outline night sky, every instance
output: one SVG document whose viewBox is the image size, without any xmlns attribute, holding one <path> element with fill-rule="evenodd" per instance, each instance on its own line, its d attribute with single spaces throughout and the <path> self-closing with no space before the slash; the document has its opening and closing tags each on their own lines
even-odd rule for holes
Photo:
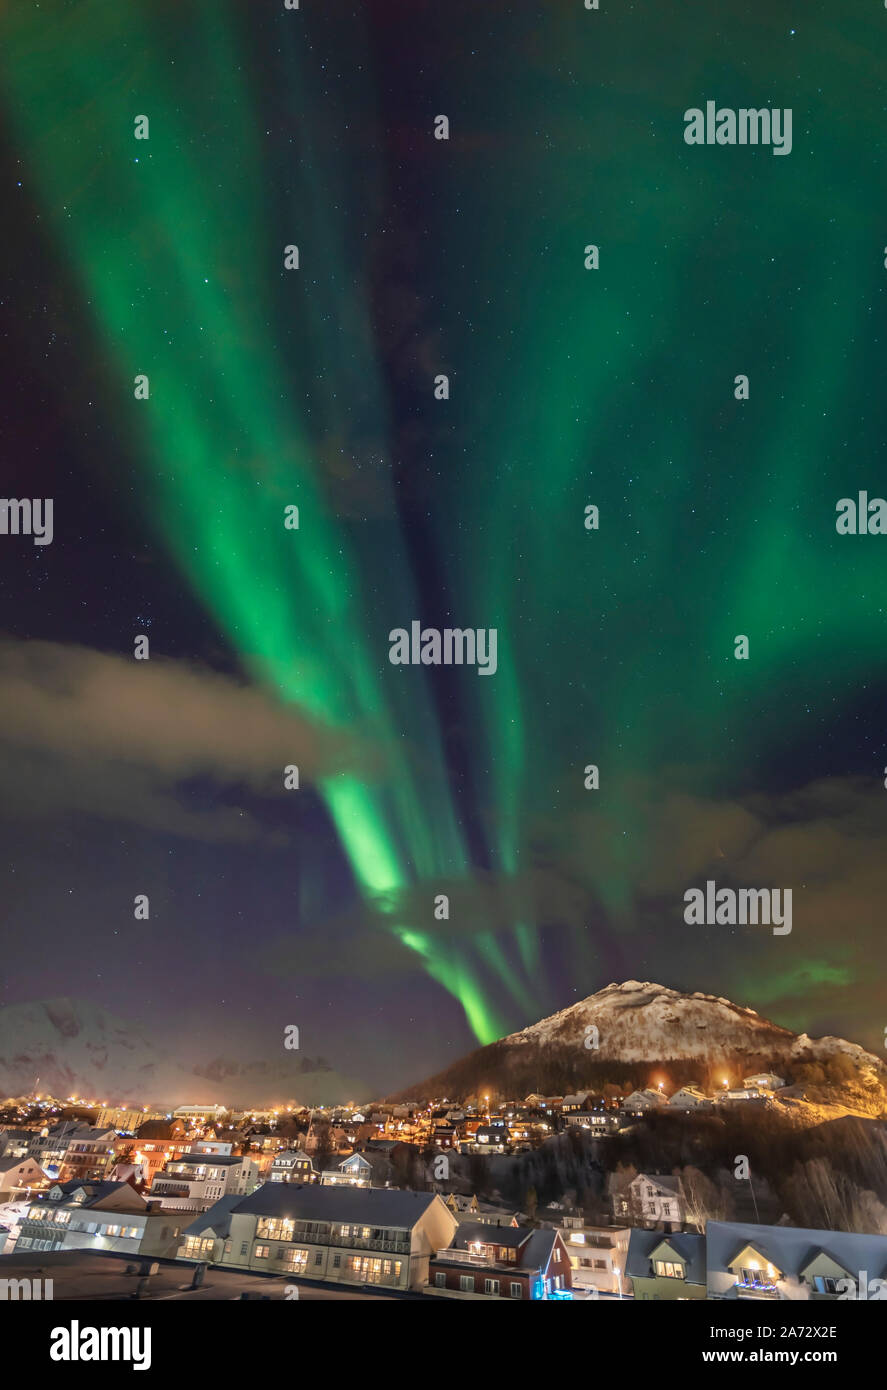
<svg viewBox="0 0 887 1390">
<path fill-rule="evenodd" d="M 53 543 L 0 535 L 3 1006 L 63 995 L 104 1007 L 187 1059 L 283 1057 L 283 1027 L 297 1024 L 304 1052 L 375 1091 L 406 1085 L 492 1039 L 625 978 L 724 995 L 795 1029 L 884 1047 L 886 537 L 836 534 L 838 499 L 885 495 L 886 10 L 873 0 L 601 2 L 338 0 L 147 0 L 11 3 L 0 13 L 4 496 L 54 498 Z M 682 894 L 713 877 L 720 885 L 793 889 L 793 932 L 685 924 Z M 391 665 L 388 632 L 417 619 L 427 626 L 498 629 L 498 671 Z M 683 112 L 706 104 L 793 109 L 793 149 L 686 145 Z M 150 896 L 150 921 L 133 919 L 138 893 Z M 284 789 L 285 765 L 299 765 L 300 789 Z M 434 919 L 437 894 L 450 896 L 449 921 Z M 150 661 L 133 659 L 137 635 L 149 637 Z M 749 636 L 749 660 L 734 659 L 736 635 Z M 284 528 L 285 506 L 299 506 L 299 530 Z"/>
</svg>

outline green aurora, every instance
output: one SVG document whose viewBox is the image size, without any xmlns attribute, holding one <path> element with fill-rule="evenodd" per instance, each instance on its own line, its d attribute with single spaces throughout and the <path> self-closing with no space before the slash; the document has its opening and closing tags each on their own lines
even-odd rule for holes
<svg viewBox="0 0 887 1390">
<path fill-rule="evenodd" d="M 861 5 L 790 32 L 784 4 L 752 20 L 736 5 L 725 22 L 693 3 L 682 14 L 588 15 L 577 5 L 516 14 L 481 50 L 471 85 L 453 87 L 463 33 L 450 16 L 430 17 L 438 68 L 414 106 L 427 117 L 422 165 L 435 241 L 417 275 L 435 294 L 421 308 L 446 344 L 445 365 L 426 374 L 436 459 L 416 482 L 439 537 L 456 621 L 499 628 L 499 673 L 487 681 L 466 672 L 460 693 L 489 871 L 507 886 L 538 854 L 553 821 L 586 826 L 599 850 L 583 867 L 611 921 L 631 927 L 645 863 L 661 830 L 656 802 L 636 794 L 643 778 L 732 797 L 778 780 L 788 743 L 799 781 L 849 771 L 824 753 L 828 723 L 884 665 L 883 562 L 875 543 L 835 535 L 834 502 L 876 483 L 884 395 L 876 369 L 887 235 L 883 195 L 873 196 L 883 141 L 858 139 L 880 125 L 872 20 Z M 421 612 L 421 595 L 390 479 L 397 438 L 385 363 L 372 326 L 370 237 L 389 187 L 379 141 L 359 123 L 385 120 L 365 31 L 331 13 L 274 16 L 276 47 L 261 51 L 244 6 L 201 0 L 186 6 L 85 0 L 68 7 L 9 5 L 0 18 L 2 95 L 62 257 L 92 318 L 99 391 L 109 411 L 129 412 L 133 498 L 252 676 L 326 728 L 354 737 L 356 758 L 317 785 L 365 900 L 429 974 L 459 1000 L 477 1040 L 487 1042 L 538 1011 L 545 994 L 538 914 L 515 900 L 508 930 L 445 936 L 400 907 L 415 887 L 469 878 L 475 870 L 432 688 L 423 672 L 407 685 L 387 663 L 387 630 Z M 712 94 L 727 105 L 768 101 L 795 108 L 795 148 L 788 159 L 760 150 L 687 149 L 681 112 Z M 265 133 L 265 87 L 274 91 L 277 126 L 293 130 L 285 172 Z M 582 769 L 599 763 L 606 811 L 589 812 Z M 567 947 L 573 973 L 590 970 L 595 948 L 580 931 Z M 450 111 L 452 140 L 436 145 L 430 130 L 437 110 Z M 452 400 L 434 403 L 430 378 L 451 370 Z M 752 660 L 734 661 L 734 636 L 749 634 Z M 300 271 L 284 270 L 283 246 L 299 244 Z M 133 377 L 149 374 L 150 401 L 133 399 Z M 584 270 L 586 244 L 601 246 L 601 269 Z M 751 379 L 750 401 L 733 399 L 738 372 Z M 150 141 L 133 140 L 134 118 L 149 116 Z M 283 529 L 286 505 L 299 505 L 299 532 Z M 588 503 L 601 508 L 598 533 L 582 524 Z M 345 481 L 331 498 L 330 455 Z M 845 978 L 826 961 L 809 978 Z M 335 75 L 321 59 L 335 39 Z"/>
</svg>

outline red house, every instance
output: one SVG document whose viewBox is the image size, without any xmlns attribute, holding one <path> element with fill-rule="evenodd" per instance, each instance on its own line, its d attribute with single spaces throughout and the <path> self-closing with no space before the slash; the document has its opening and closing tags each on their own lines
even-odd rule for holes
<svg viewBox="0 0 887 1390">
<path fill-rule="evenodd" d="M 558 1230 L 521 1227 L 495 1226 L 482 1223 L 469 1222 L 461 1224 L 450 1247 L 440 1249 L 429 1264 L 429 1288 L 443 1296 L 467 1298 L 487 1297 L 529 1301 L 566 1296 L 573 1285 L 569 1254 Z"/>
</svg>

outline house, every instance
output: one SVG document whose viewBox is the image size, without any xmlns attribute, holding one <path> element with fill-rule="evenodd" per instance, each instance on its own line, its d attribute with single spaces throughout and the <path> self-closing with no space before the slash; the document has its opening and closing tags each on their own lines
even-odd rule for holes
<svg viewBox="0 0 887 1390">
<path fill-rule="evenodd" d="M 220 1263 L 224 1253 L 230 1253 L 232 1248 L 230 1237 L 231 1213 L 243 1198 L 238 1194 L 227 1194 L 181 1230 L 182 1241 L 178 1253 L 181 1258 L 214 1264 Z"/>
<path fill-rule="evenodd" d="M 258 1163 L 253 1159 L 243 1156 L 192 1153 L 171 1161 L 154 1177 L 149 1194 L 151 1198 L 159 1198 L 164 1209 L 206 1209 L 222 1196 L 229 1194 L 245 1195 L 255 1187 L 258 1179 Z"/>
<path fill-rule="evenodd" d="M 708 1097 L 696 1086 L 689 1085 L 678 1090 L 669 1097 L 667 1104 L 668 1110 L 683 1111 L 697 1111 L 711 1109 L 714 1102 Z"/>
<path fill-rule="evenodd" d="M 209 1122 L 216 1122 L 229 1112 L 225 1105 L 202 1105 L 181 1106 L 173 1111 L 173 1117 L 183 1120 L 187 1125 L 201 1127 Z"/>
<path fill-rule="evenodd" d="M 715 1101 L 720 1104 L 741 1103 L 751 1103 L 766 1104 L 768 1099 L 768 1093 L 757 1088 L 743 1086 L 742 1088 L 726 1089 L 716 1093 Z"/>
<path fill-rule="evenodd" d="M 391 1171 L 391 1163 L 386 1154 L 371 1150 L 363 1153 L 354 1153 L 342 1160 L 335 1169 L 325 1171 L 320 1174 L 321 1184 L 359 1187 L 390 1187 Z"/>
<path fill-rule="evenodd" d="M 45 1186 L 47 1181 L 45 1173 L 34 1158 L 9 1158 L 0 1159 L 0 1201 L 4 1202 L 14 1200 L 16 1195 L 32 1188 Z"/>
<path fill-rule="evenodd" d="M 137 1165 L 143 1182 L 149 1187 L 153 1184 L 154 1178 L 165 1168 L 168 1163 L 188 1155 L 194 1147 L 194 1141 L 170 1137 L 142 1137 L 143 1132 L 149 1130 L 149 1125 L 144 1125 L 136 1138 L 130 1160 Z M 168 1130 L 169 1126 L 160 1125 L 160 1127 Z"/>
<path fill-rule="evenodd" d="M 585 1091 L 564 1096 L 561 1109 L 564 1114 L 571 1112 L 586 1110 L 588 1107 L 587 1103 L 590 1093 Z"/>
<path fill-rule="evenodd" d="M 743 1088 L 771 1092 L 783 1088 L 786 1084 L 784 1079 L 772 1073 L 763 1073 L 744 1078 L 742 1084 Z"/>
<path fill-rule="evenodd" d="M 479 1222 L 463 1222 L 448 1247 L 439 1249 L 430 1263 L 428 1292 L 458 1299 L 493 1298 L 530 1301 L 555 1297 L 571 1297 L 572 1271 L 569 1257 L 560 1232 L 552 1229 L 534 1229 L 518 1226 L 492 1226 Z"/>
<path fill-rule="evenodd" d="M 503 1122 L 495 1122 L 490 1124 L 477 1126 L 472 1142 L 468 1147 L 473 1153 L 505 1153 L 510 1145 L 510 1134 Z"/>
<path fill-rule="evenodd" d="M 81 1125 L 68 1135 L 61 1159 L 57 1164 L 59 1181 L 96 1181 L 106 1177 L 115 1160 L 120 1146 L 116 1130 Z"/>
<path fill-rule="evenodd" d="M 47 1193 L 31 1203 L 20 1224 L 16 1252 L 86 1248 L 132 1254 L 150 1254 L 174 1257 L 179 1246 L 180 1228 L 170 1217 L 144 1198 L 129 1183 L 75 1182 L 53 1184 Z"/>
<path fill-rule="evenodd" d="M 435 1124 L 433 1131 L 430 1137 L 430 1142 L 436 1147 L 442 1149 L 454 1149 L 457 1153 L 460 1149 L 457 1132 L 455 1125 L 440 1122 Z"/>
<path fill-rule="evenodd" d="M 53 1177 L 98 1180 L 105 1176 L 113 1164 L 118 1137 L 115 1130 L 110 1128 L 101 1129 L 74 1121 L 64 1121 L 44 1128 L 38 1133 L 32 1135 L 28 1144 L 27 1156 L 35 1159 L 44 1171 Z"/>
<path fill-rule="evenodd" d="M 614 1190 L 612 1194 L 614 1215 L 617 1219 L 625 1219 L 629 1224 L 651 1229 L 657 1228 L 668 1231 L 680 1230 L 685 1220 L 685 1202 L 679 1178 L 663 1174 L 639 1174 L 625 1187 Z"/>
<path fill-rule="evenodd" d="M 630 1233 L 626 1269 L 626 1273 L 632 1284 L 635 1300 L 698 1300 L 707 1298 L 706 1269 L 706 1237 L 701 1234 L 667 1234 L 635 1228 Z"/>
<path fill-rule="evenodd" d="M 621 1296 L 631 1291 L 626 1269 L 630 1229 L 623 1226 L 600 1226 L 587 1223 L 581 1215 L 563 1215 L 560 1222 L 560 1229 L 572 1270 L 572 1284 L 577 1293 L 595 1290 L 600 1294 Z"/>
<path fill-rule="evenodd" d="M 479 1210 L 479 1203 L 476 1195 L 468 1196 L 451 1192 L 445 1199 L 445 1203 L 454 1215 L 470 1213 L 473 1218 Z"/>
<path fill-rule="evenodd" d="M 20 1158 L 29 1156 L 29 1146 L 35 1137 L 33 1131 L 21 1128 L 2 1126 L 0 1130 L 0 1157 L 9 1158 Z"/>
<path fill-rule="evenodd" d="M 592 1110 L 585 1109 L 572 1112 L 564 1116 L 566 1128 L 580 1128 L 589 1130 L 598 1135 L 610 1135 L 620 1128 L 622 1122 L 619 1113 L 602 1107 Z"/>
<path fill-rule="evenodd" d="M 633 1092 L 622 1101 L 622 1109 L 626 1114 L 639 1115 L 654 1110 L 664 1105 L 666 1099 L 662 1091 L 658 1089 L 645 1088 Z"/>
<path fill-rule="evenodd" d="M 182 1119 L 151 1119 L 146 1121 L 136 1130 L 136 1138 L 141 1142 L 163 1140 L 174 1141 L 185 1138 L 186 1127 Z"/>
<path fill-rule="evenodd" d="M 280 1152 L 273 1158 L 268 1173 L 268 1179 L 273 1182 L 299 1182 L 314 1181 L 317 1176 L 312 1159 L 302 1149 L 288 1149 Z"/>
<path fill-rule="evenodd" d="M 437 1194 L 407 1191 L 317 1184 L 267 1183 L 240 1201 L 217 1203 L 185 1229 L 180 1257 L 211 1259 L 221 1266 L 334 1282 L 418 1289 L 427 1283 L 430 1259 L 454 1237 L 456 1220 Z M 195 1241 L 208 1242 L 200 1249 Z"/>
<path fill-rule="evenodd" d="M 887 1236 L 838 1232 L 783 1226 L 714 1222 L 705 1225 L 708 1254 L 708 1297 L 713 1300 L 734 1299 L 763 1301 L 774 1300 L 819 1300 L 887 1298 Z"/>
</svg>

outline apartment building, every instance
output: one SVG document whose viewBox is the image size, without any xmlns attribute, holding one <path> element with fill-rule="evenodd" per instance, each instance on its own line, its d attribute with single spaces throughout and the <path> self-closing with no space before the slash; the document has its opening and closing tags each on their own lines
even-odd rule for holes
<svg viewBox="0 0 887 1390">
<path fill-rule="evenodd" d="M 127 1182 L 74 1182 L 54 1184 L 46 1194 L 31 1202 L 20 1224 L 16 1251 L 54 1251 L 82 1248 L 132 1254 L 151 1254 L 174 1258 L 179 1245 L 181 1224 L 144 1198 Z"/>
<path fill-rule="evenodd" d="M 450 1244 L 456 1229 L 456 1220 L 437 1194 L 400 1190 L 268 1182 L 244 1199 L 224 1198 L 186 1227 L 180 1253 L 183 1258 L 209 1261 L 221 1266 L 340 1283 L 366 1284 L 405 1289 L 427 1284 L 429 1263 L 437 1250 Z"/>
<path fill-rule="evenodd" d="M 193 1153 L 171 1161 L 154 1177 L 149 1196 L 159 1199 L 165 1209 L 204 1210 L 226 1195 L 244 1195 L 253 1190 L 258 1181 L 258 1162 L 244 1156 Z"/>
</svg>

